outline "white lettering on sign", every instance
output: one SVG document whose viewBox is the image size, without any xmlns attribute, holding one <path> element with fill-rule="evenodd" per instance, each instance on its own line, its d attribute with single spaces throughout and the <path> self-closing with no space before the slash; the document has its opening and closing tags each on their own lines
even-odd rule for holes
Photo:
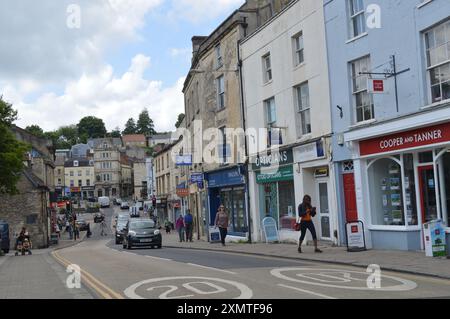
<svg viewBox="0 0 450 319">
<path fill-rule="evenodd" d="M 418 143 L 437 140 L 443 138 L 442 130 L 434 130 L 426 132 L 415 134 L 403 137 L 398 137 L 384 140 L 380 141 L 380 149 L 389 149 L 397 147 L 402 146 L 409 143 Z"/>
</svg>

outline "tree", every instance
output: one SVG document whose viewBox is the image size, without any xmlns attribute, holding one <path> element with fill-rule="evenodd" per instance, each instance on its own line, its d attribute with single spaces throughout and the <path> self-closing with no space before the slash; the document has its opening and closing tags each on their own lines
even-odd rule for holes
<svg viewBox="0 0 450 319">
<path fill-rule="evenodd" d="M 185 115 L 186 114 L 182 113 L 178 115 L 178 117 L 177 121 L 175 125 L 176 128 L 178 128 L 182 125 L 181 124 L 185 117 Z"/>
<path fill-rule="evenodd" d="M 88 138 L 101 138 L 106 136 L 107 131 L 104 123 L 102 119 L 97 118 L 93 116 L 89 116 L 81 119 L 77 126 L 78 130 L 78 135 L 84 144 L 86 143 Z"/>
<path fill-rule="evenodd" d="M 28 149 L 27 145 L 17 140 L 11 130 L 11 125 L 17 118 L 17 111 L 12 109 L 12 105 L 6 102 L 0 96 L 0 193 L 14 194 L 17 193 L 16 185 L 21 175 L 21 173 L 24 167 L 23 164 L 24 156 Z"/>
<path fill-rule="evenodd" d="M 121 133 L 124 135 L 135 134 L 137 133 L 137 129 L 136 124 L 133 118 L 131 118 L 126 122 L 124 131 Z"/>
<path fill-rule="evenodd" d="M 120 138 L 121 136 L 120 128 L 118 127 L 116 127 L 113 131 L 108 134 L 110 137 L 115 138 Z"/>
<path fill-rule="evenodd" d="M 151 136 L 155 134 L 154 125 L 153 121 L 149 116 L 148 110 L 144 109 L 140 114 L 137 123 L 137 133 L 139 134 L 143 134 L 147 136 Z"/>
<path fill-rule="evenodd" d="M 75 125 L 68 125 L 70 126 L 65 126 L 61 127 L 57 130 L 58 142 L 59 143 L 63 143 L 70 146 L 68 148 L 80 142 L 80 139 L 77 126 Z"/>
<path fill-rule="evenodd" d="M 45 137 L 45 134 L 42 128 L 37 125 L 26 126 L 25 130 L 34 135 L 41 138 Z"/>
</svg>

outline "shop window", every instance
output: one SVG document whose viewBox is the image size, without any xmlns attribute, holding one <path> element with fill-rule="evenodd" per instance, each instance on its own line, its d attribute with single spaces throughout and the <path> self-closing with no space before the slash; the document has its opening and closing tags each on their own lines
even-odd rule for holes
<svg viewBox="0 0 450 319">
<path fill-rule="evenodd" d="M 448 227 L 450 227 L 450 149 L 443 154 L 438 163 L 439 168 L 439 172 L 440 192 L 441 208 L 442 214 L 442 218 Z"/>
<path fill-rule="evenodd" d="M 295 225 L 296 220 L 295 207 L 295 199 L 294 184 L 291 180 L 286 182 L 278 182 L 279 212 L 280 219 L 279 221 L 280 229 L 293 229 Z"/>
<path fill-rule="evenodd" d="M 372 220 L 372 225 L 405 225 L 403 197 L 402 194 L 402 182 L 401 167 L 399 163 L 393 159 L 389 158 L 384 158 L 375 161 L 369 166 L 368 175 L 370 194 L 370 200 Z"/>
<path fill-rule="evenodd" d="M 404 180 L 405 196 L 405 201 L 407 221 L 408 225 L 413 226 L 418 225 L 418 220 L 416 200 L 415 182 L 414 163 L 412 154 L 406 154 L 403 156 L 404 170 Z"/>
<path fill-rule="evenodd" d="M 419 153 L 419 163 L 433 163 L 433 154 L 430 150 L 429 152 L 425 152 Z"/>
</svg>

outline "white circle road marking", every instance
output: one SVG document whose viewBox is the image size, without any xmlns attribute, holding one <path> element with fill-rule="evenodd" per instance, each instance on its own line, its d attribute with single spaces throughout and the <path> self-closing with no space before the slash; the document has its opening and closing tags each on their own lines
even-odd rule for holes
<svg viewBox="0 0 450 319">
<path fill-rule="evenodd" d="M 400 282 L 400 285 L 383 287 L 374 289 L 375 288 L 363 287 L 357 287 L 338 285 L 329 284 L 310 281 L 305 280 L 301 280 L 284 275 L 282 272 L 293 271 L 302 271 L 309 270 L 318 271 L 320 272 L 316 274 L 321 276 L 320 271 L 324 272 L 325 272 L 325 276 L 329 276 L 331 271 L 333 272 L 341 274 L 345 273 L 347 275 L 343 275 L 348 279 L 351 278 L 351 273 L 360 274 L 364 275 L 369 276 L 369 274 L 365 272 L 353 271 L 341 269 L 327 269 L 313 268 L 294 267 L 290 268 L 282 268 L 274 269 L 270 271 L 271 275 L 284 280 L 300 283 L 318 286 L 335 288 L 357 290 L 384 291 L 407 291 L 415 289 L 418 286 L 415 282 L 397 277 L 385 275 L 381 275 L 382 280 L 384 278 L 389 279 Z M 308 278 L 305 274 L 296 274 L 300 277 Z M 316 281 L 318 280 L 315 278 L 309 278 Z"/>
<path fill-rule="evenodd" d="M 234 299 L 248 299 L 252 298 L 253 294 L 252 290 L 247 286 L 241 283 L 233 281 L 223 279 L 219 278 L 203 277 L 187 276 L 180 276 L 178 277 L 166 277 L 150 279 L 138 282 L 132 285 L 124 290 L 124 294 L 129 298 L 134 299 L 145 299 L 144 297 L 140 296 L 136 293 L 136 289 L 143 285 L 153 283 L 164 281 L 188 279 L 187 280 L 195 279 L 193 280 L 206 280 L 214 282 L 219 282 L 231 285 L 238 289 L 240 291 L 240 295 Z"/>
</svg>

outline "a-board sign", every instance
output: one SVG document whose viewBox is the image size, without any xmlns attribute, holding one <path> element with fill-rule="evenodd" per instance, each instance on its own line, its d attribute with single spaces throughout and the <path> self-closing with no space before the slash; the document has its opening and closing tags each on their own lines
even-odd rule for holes
<svg viewBox="0 0 450 319">
<path fill-rule="evenodd" d="M 279 237 L 277 224 L 274 218 L 270 217 L 265 217 L 262 221 L 262 227 L 264 232 L 264 236 L 266 241 L 266 243 L 273 242 L 279 242 Z"/>
<path fill-rule="evenodd" d="M 364 228 L 363 222 L 359 221 L 354 221 L 356 222 L 347 222 L 346 226 L 347 248 L 349 252 L 361 251 L 365 251 L 366 249 L 365 239 Z"/>
</svg>

